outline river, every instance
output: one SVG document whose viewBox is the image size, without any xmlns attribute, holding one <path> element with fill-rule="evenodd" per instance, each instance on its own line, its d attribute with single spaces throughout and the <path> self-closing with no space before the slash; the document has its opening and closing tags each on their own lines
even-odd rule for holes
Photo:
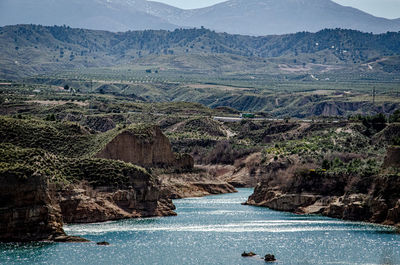
<svg viewBox="0 0 400 265">
<path fill-rule="evenodd" d="M 400 235 L 394 233 L 393 229 L 389 227 L 353 222 L 349 222 L 317 216 L 301 216 L 288 213 L 278 212 L 263 208 L 241 205 L 252 192 L 252 189 L 239 189 L 239 193 L 188 199 L 175 200 L 178 216 L 172 217 L 128 220 L 95 224 L 65 226 L 65 230 L 68 234 L 82 236 L 93 241 L 108 241 L 111 246 L 98 246 L 94 243 L 54 243 L 0 244 L 0 264 L 166 264 L 266 264 L 260 257 L 268 253 L 274 254 L 280 264 L 400 264 Z M 242 251 L 253 251 L 261 256 L 251 258 L 241 258 Z"/>
</svg>

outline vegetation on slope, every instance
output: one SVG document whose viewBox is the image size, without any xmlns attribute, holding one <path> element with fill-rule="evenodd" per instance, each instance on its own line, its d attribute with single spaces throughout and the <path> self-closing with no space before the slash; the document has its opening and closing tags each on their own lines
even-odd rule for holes
<svg viewBox="0 0 400 265">
<path fill-rule="evenodd" d="M 133 134 L 143 138 L 150 138 L 149 129 L 152 125 L 139 124 L 117 128 L 104 133 L 90 133 L 87 129 L 76 123 L 67 122 L 47 121 L 36 119 L 17 119 L 5 117 L 0 117 L 0 135 L 1 143 L 10 143 L 17 146 L 25 148 L 39 148 L 56 155 L 61 155 L 67 157 L 76 158 L 80 157 L 91 158 L 96 154 L 117 135 L 124 131 L 128 131 Z"/>
<path fill-rule="evenodd" d="M 63 70 L 74 68 L 108 66 L 122 64 L 150 55 L 209 54 L 225 54 L 238 56 L 267 58 L 274 57 L 296 57 L 299 61 L 317 63 L 355 63 L 366 62 L 380 56 L 400 55 L 400 40 L 399 33 L 389 33 L 376 35 L 350 30 L 323 30 L 316 33 L 300 33 L 277 36 L 253 37 L 218 33 L 205 29 L 178 29 L 174 31 L 130 31 L 123 33 L 116 33 L 79 29 L 72 29 L 68 27 L 48 27 L 33 25 L 18 25 L 0 28 L 0 46 L 3 58 L 1 76 L 10 77 L 17 77 L 52 71 L 56 69 Z"/>
<path fill-rule="evenodd" d="M 142 168 L 126 163 L 119 161 L 101 159 L 85 158 L 69 158 L 52 154 L 42 149 L 34 148 L 23 148 L 10 144 L 1 143 L 0 146 L 0 175 L 5 176 L 12 176 L 21 179 L 25 179 L 38 174 L 45 176 L 52 183 L 63 185 L 84 181 L 88 182 L 92 187 L 103 186 L 112 186 L 118 188 L 127 188 L 130 182 L 130 178 L 142 178 L 147 180 L 152 177 Z"/>
</svg>

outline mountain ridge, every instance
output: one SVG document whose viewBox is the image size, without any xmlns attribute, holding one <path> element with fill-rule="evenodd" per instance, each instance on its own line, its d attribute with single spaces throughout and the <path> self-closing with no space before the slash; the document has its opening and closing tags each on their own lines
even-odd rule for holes
<svg viewBox="0 0 400 265">
<path fill-rule="evenodd" d="M 282 1 L 266 0 L 231 0 L 213 6 L 194 10 L 187 12 L 192 14 L 182 17 L 177 17 L 177 20 L 169 20 L 172 24 L 179 19 L 185 26 L 197 26 L 201 25 L 219 31 L 227 32 L 235 34 L 258 35 L 284 34 L 305 31 L 316 32 L 325 28 L 341 28 L 359 30 L 364 32 L 383 33 L 387 31 L 400 31 L 400 24 L 384 18 L 375 17 L 355 8 L 342 6 L 330 0 L 286 0 Z"/>
<path fill-rule="evenodd" d="M 365 32 L 382 33 L 389 31 L 400 31 L 400 19 L 393 20 L 376 17 L 354 8 L 342 6 L 330 0 L 283 0 L 279 1 L 267 0 L 231 0 L 208 7 L 188 10 L 180 9 L 160 2 L 141 0 L 89 0 L 84 2 L 73 0 L 66 2 L 62 0 L 45 0 L 34 3 L 28 0 L 3 0 L 0 4 L 0 26 L 18 24 L 67 25 L 73 27 L 120 32 L 130 30 L 160 29 L 171 30 L 178 28 L 197 27 L 203 26 L 221 32 L 227 32 L 232 34 L 253 35 L 259 36 L 264 35 L 293 33 L 301 31 L 316 32 L 325 28 L 342 28 L 358 30 Z"/>
<path fill-rule="evenodd" d="M 256 58 L 262 63 L 263 59 L 276 57 L 286 60 L 296 60 L 303 63 L 338 64 L 359 64 L 377 60 L 383 56 L 400 55 L 400 33 L 387 33 L 377 35 L 350 30 L 323 30 L 316 33 L 301 32 L 293 34 L 258 37 L 226 34 L 204 29 L 182 29 L 171 31 L 156 30 L 132 31 L 121 33 L 80 29 L 75 29 L 67 27 L 31 25 L 12 26 L 0 27 L 0 48 L 2 52 L 0 59 L 0 77 L 11 78 L 52 71 L 86 67 L 105 67 L 138 62 L 138 59 L 154 56 L 159 57 L 169 55 L 183 56 L 188 58 L 192 55 L 231 55 L 243 58 Z"/>
<path fill-rule="evenodd" d="M 3 12 L 0 11 L 0 25 L 27 24 L 38 24 L 50 26 L 55 25 L 66 25 L 77 28 L 85 28 L 97 30 L 104 30 L 116 32 L 120 32 L 129 30 L 160 29 L 172 30 L 180 26 L 171 24 L 165 20 L 159 17 L 150 14 L 145 11 L 147 7 L 147 1 L 143 0 L 116 1 L 96 0 L 83 1 L 72 0 L 67 3 L 59 0 L 43 0 L 39 2 L 35 2 L 23 0 L 4 0 L 1 4 Z"/>
</svg>

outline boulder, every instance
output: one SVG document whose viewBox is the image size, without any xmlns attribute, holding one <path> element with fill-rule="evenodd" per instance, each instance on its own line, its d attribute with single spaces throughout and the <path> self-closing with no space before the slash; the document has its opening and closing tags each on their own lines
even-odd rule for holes
<svg viewBox="0 0 400 265">
<path fill-rule="evenodd" d="M 243 252 L 242 255 L 242 257 L 252 257 L 257 255 L 253 252 Z"/>
<path fill-rule="evenodd" d="M 264 258 L 266 262 L 275 262 L 276 260 L 275 256 L 271 254 L 266 254 Z"/>
<path fill-rule="evenodd" d="M 80 237 L 74 236 L 58 236 L 53 239 L 54 242 L 73 243 L 84 243 L 91 242 L 88 240 Z"/>
<path fill-rule="evenodd" d="M 111 244 L 105 241 L 102 242 L 98 242 L 96 243 L 97 245 L 106 246 L 110 245 Z"/>
</svg>

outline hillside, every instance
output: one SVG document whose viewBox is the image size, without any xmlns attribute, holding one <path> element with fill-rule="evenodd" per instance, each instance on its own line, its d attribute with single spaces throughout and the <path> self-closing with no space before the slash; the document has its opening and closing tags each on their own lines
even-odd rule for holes
<svg viewBox="0 0 400 265">
<path fill-rule="evenodd" d="M 93 67 L 104 67 L 132 63 L 133 65 L 150 55 L 156 56 L 158 61 L 161 55 L 183 55 L 190 62 L 192 55 L 220 55 L 239 56 L 231 59 L 239 64 L 238 69 L 250 69 L 254 64 L 252 59 L 246 62 L 246 58 L 292 58 L 303 68 L 305 63 L 328 64 L 361 64 L 380 57 L 400 54 L 400 33 L 389 33 L 376 35 L 349 30 L 325 30 L 314 33 L 300 33 L 277 36 L 255 37 L 218 33 L 205 29 L 183 29 L 172 31 L 130 31 L 123 33 L 115 33 L 54 26 L 49 27 L 30 25 L 0 27 L 0 47 L 2 51 L 0 61 L 0 78 L 8 79 L 63 70 Z M 221 63 L 208 65 L 206 60 L 206 69 L 220 70 Z M 180 71 L 186 68 L 183 64 Z M 268 63 L 261 60 L 260 63 Z M 278 61 L 275 65 L 282 63 Z"/>
<path fill-rule="evenodd" d="M 300 31 L 316 32 L 325 28 L 343 28 L 378 33 L 400 30 L 400 25 L 398 21 L 375 17 L 357 9 L 343 6 L 329 0 L 282 0 L 278 1 L 268 0 L 232 0 L 201 9 L 185 10 L 177 8 L 164 4 L 152 1 L 140 0 L 88 0 L 83 2 L 75 0 L 70 1 L 52 0 L 33 1 L 27 0 L 2 0 L 0 7 L 0 26 L 18 24 L 67 25 L 73 27 L 103 30 L 108 30 L 116 32 L 131 30 L 156 29 L 173 29 L 185 27 L 199 27 L 203 26 L 221 32 L 250 35 L 262 35 L 292 33 Z"/>
</svg>

